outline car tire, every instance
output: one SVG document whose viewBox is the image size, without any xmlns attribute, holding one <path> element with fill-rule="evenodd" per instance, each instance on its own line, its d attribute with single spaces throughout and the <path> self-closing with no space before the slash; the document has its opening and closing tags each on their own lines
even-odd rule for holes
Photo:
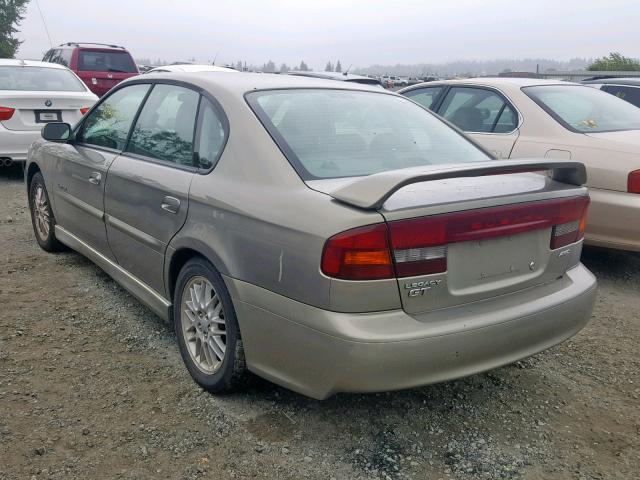
<svg viewBox="0 0 640 480">
<path fill-rule="evenodd" d="M 248 376 L 240 331 L 231 298 L 222 278 L 215 268 L 205 258 L 195 257 L 188 261 L 180 271 L 177 278 L 174 297 L 173 314 L 173 321 L 181 355 L 186 366 L 193 379 L 204 389 L 213 393 L 223 393 L 235 390 L 245 382 Z"/>
<path fill-rule="evenodd" d="M 48 252 L 58 252 L 66 250 L 68 248 L 56 239 L 55 232 L 55 227 L 56 223 L 55 219 L 42 173 L 38 172 L 33 176 L 29 185 L 29 205 L 33 229 L 37 242 L 42 249 Z"/>
</svg>

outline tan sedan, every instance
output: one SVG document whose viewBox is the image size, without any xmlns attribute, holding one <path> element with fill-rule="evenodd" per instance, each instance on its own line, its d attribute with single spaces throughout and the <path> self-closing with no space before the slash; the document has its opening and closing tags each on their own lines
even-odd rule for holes
<svg viewBox="0 0 640 480">
<path fill-rule="evenodd" d="M 480 78 L 418 84 L 399 92 L 434 111 L 464 131 L 498 158 L 540 157 L 579 160 L 587 166 L 591 203 L 585 238 L 588 244 L 620 249 L 640 251 L 640 109 L 605 92 L 568 82 L 511 78 Z"/>
</svg>

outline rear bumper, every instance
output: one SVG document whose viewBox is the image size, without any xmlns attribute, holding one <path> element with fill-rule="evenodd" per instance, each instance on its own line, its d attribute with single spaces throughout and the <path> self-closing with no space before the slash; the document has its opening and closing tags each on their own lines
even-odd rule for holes
<svg viewBox="0 0 640 480">
<path fill-rule="evenodd" d="M 26 162 L 28 149 L 32 143 L 41 137 L 41 133 L 39 130 L 33 131 L 21 131 L 9 130 L 1 126 L 0 127 L 0 158 L 9 158 L 15 162 Z"/>
<path fill-rule="evenodd" d="M 589 188 L 591 200 L 585 235 L 585 242 L 589 245 L 635 251 L 640 251 L 640 201 L 640 194 L 636 194 L 593 188 Z"/>
<path fill-rule="evenodd" d="M 408 388 L 458 378 L 498 367 L 535 354 L 563 341 L 580 331 L 590 319 L 596 292 L 596 279 L 581 263 L 556 282 L 483 302 L 412 316 L 398 310 L 360 314 L 330 312 L 297 302 L 258 287 L 225 276 L 225 281 L 231 292 L 242 333 L 248 367 L 255 373 L 287 388 L 317 399 L 323 399 L 337 392 L 371 392 Z"/>
</svg>

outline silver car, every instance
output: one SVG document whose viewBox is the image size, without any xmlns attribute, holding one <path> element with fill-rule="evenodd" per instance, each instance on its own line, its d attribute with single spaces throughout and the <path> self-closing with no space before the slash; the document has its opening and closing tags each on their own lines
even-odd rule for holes
<svg viewBox="0 0 640 480">
<path fill-rule="evenodd" d="M 173 321 L 183 359 L 194 380 L 210 392 L 221 392 L 236 387 L 248 371 L 318 400 L 337 392 L 367 392 L 406 388 L 457 378 L 511 363 L 562 342 L 582 329 L 591 316 L 596 286 L 594 276 L 579 262 L 588 201 L 583 164 L 574 161 L 496 160 L 458 130 L 407 98 L 372 87 L 292 76 L 208 72 L 152 74 L 121 82 L 74 127 L 61 123 L 48 124 L 29 154 L 26 178 L 36 240 L 47 252 L 69 247 L 87 256 L 160 316 Z"/>
</svg>

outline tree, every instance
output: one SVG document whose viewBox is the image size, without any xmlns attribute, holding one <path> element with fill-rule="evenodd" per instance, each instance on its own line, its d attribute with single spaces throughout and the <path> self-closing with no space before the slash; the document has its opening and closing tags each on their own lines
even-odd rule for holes
<svg viewBox="0 0 640 480">
<path fill-rule="evenodd" d="M 289 66 L 285 63 L 282 63 L 280 67 L 280 72 L 283 73 L 290 71 L 290 70 Z"/>
<path fill-rule="evenodd" d="M 12 36 L 19 31 L 17 27 L 23 19 L 28 0 L 0 0 L 0 58 L 13 58 L 20 45 L 23 42 Z"/>
<path fill-rule="evenodd" d="M 243 71 L 243 66 L 242 61 L 237 61 L 235 66 L 236 70 L 241 71 Z"/>
<path fill-rule="evenodd" d="M 341 62 L 338 60 L 335 66 L 335 72 L 342 72 L 342 69 Z"/>
<path fill-rule="evenodd" d="M 273 73 L 276 71 L 276 67 L 275 63 L 271 60 L 270 60 L 265 64 L 263 65 L 262 70 L 264 72 L 269 73 Z"/>
<path fill-rule="evenodd" d="M 626 57 L 617 52 L 613 52 L 608 55 L 610 56 L 596 59 L 587 69 L 591 71 L 640 71 L 640 63 L 638 60 Z"/>
<path fill-rule="evenodd" d="M 333 66 L 330 61 L 328 62 L 327 63 L 325 69 L 326 72 L 332 72 L 334 71 Z"/>
<path fill-rule="evenodd" d="M 307 65 L 304 61 L 301 61 L 299 68 L 300 71 L 310 71 L 309 67 Z"/>
</svg>

